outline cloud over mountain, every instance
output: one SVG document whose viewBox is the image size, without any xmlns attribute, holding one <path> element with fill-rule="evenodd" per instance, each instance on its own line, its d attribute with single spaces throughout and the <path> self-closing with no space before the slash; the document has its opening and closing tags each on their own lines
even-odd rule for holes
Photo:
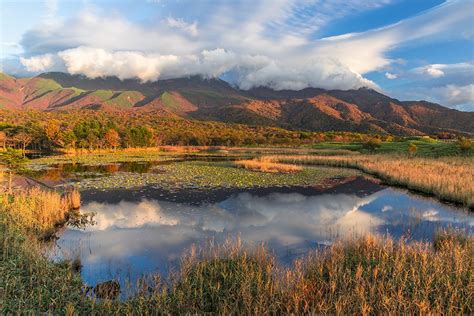
<svg viewBox="0 0 474 316">
<path fill-rule="evenodd" d="M 56 11 L 52 10 L 44 23 L 26 32 L 20 42 L 25 52 L 20 62 L 28 71 L 35 72 L 58 70 L 90 77 L 115 76 L 122 78 L 138 78 L 144 81 L 199 75 L 206 77 L 227 76 L 242 89 L 265 86 L 275 89 L 301 89 L 307 87 L 319 87 L 329 89 L 351 89 L 366 86 L 377 88 L 376 84 L 367 78 L 367 74 L 376 71 L 386 72 L 387 68 L 397 61 L 388 54 L 394 49 L 420 41 L 435 41 L 458 34 L 462 37 L 473 16 L 468 1 L 449 1 L 421 14 L 384 27 L 356 33 L 349 33 L 328 37 L 320 36 L 322 29 L 333 21 L 348 15 L 362 12 L 391 4 L 390 0 L 362 1 L 333 1 L 329 2 L 289 0 L 288 1 L 236 2 L 197 3 L 185 2 L 188 12 L 199 12 L 199 20 L 191 16 L 180 16 L 178 10 L 165 18 L 140 21 L 131 19 L 114 11 L 105 12 L 93 6 L 86 7 L 75 16 L 51 22 Z M 444 77 L 444 70 L 436 65 L 420 70 L 435 78 Z M 388 79 L 397 79 L 397 75 L 390 72 Z"/>
</svg>

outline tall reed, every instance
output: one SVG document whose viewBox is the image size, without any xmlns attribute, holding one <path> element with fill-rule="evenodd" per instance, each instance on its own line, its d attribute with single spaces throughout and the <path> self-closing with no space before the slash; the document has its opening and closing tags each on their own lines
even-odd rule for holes
<svg viewBox="0 0 474 316">
<path fill-rule="evenodd" d="M 466 237 L 466 243 L 460 243 L 458 239 L 444 238 L 437 251 L 428 243 L 417 242 L 408 244 L 405 240 L 395 241 L 390 238 L 382 238 L 370 235 L 359 239 L 338 242 L 325 251 L 316 252 L 301 261 L 302 270 L 291 271 L 288 282 L 297 281 L 285 297 L 290 300 L 285 306 L 293 306 L 287 312 L 326 314 L 452 314 L 473 312 L 474 278 L 472 267 L 474 263 L 474 238 Z"/>
<path fill-rule="evenodd" d="M 418 158 L 411 158 L 395 156 L 379 155 L 330 156 L 294 156 L 270 156 L 266 157 L 276 162 L 299 164 L 308 164 L 355 168 L 376 176 L 391 184 L 404 186 L 408 188 L 429 194 L 433 194 L 441 199 L 461 203 L 469 207 L 474 208 L 474 157 L 468 157 Z"/>
<path fill-rule="evenodd" d="M 11 195 L 6 193 L 0 194 L 0 199 L 3 204 L 3 211 L 8 214 L 9 224 L 28 229 L 39 233 L 44 232 L 52 228 L 59 223 L 63 223 L 66 219 L 66 214 L 71 210 L 80 208 L 80 193 L 76 190 L 71 190 L 63 194 L 52 191 L 43 190 L 37 187 L 33 187 L 25 190 L 18 191 Z"/>
<path fill-rule="evenodd" d="M 474 237 L 463 234 L 463 242 L 447 231 L 435 249 L 431 243 L 414 242 L 410 243 L 403 239 L 396 241 L 388 237 L 369 235 L 356 239 L 342 240 L 325 249 L 314 252 L 298 260 L 293 267 L 287 268 L 277 265 L 274 258 L 261 247 L 253 251 L 244 250 L 238 242 L 222 247 L 217 246 L 201 251 L 190 251 L 184 255 L 181 267 L 172 279 L 122 303 L 121 309 L 145 313 L 155 310 L 161 313 L 184 313 L 188 314 L 205 313 L 230 314 L 341 314 L 469 314 L 473 312 L 474 276 L 472 267 L 474 263 Z M 105 308 L 114 310 L 117 306 L 106 305 Z"/>
</svg>

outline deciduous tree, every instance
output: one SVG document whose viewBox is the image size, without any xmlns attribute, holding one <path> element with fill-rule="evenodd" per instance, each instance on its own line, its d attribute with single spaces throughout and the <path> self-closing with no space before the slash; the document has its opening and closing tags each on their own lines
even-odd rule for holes
<svg viewBox="0 0 474 316">
<path fill-rule="evenodd" d="M 381 140 L 377 138 L 371 138 L 363 144 L 363 148 L 367 149 L 370 152 L 375 152 L 376 149 L 380 147 L 381 147 Z"/>
<path fill-rule="evenodd" d="M 105 133 L 104 137 L 105 143 L 107 147 L 115 149 L 120 145 L 120 136 L 116 130 L 114 129 L 110 129 Z"/>
<path fill-rule="evenodd" d="M 9 173 L 9 181 L 8 190 L 11 195 L 12 192 L 12 178 L 13 168 L 17 167 L 18 166 L 25 161 L 25 159 L 21 153 L 17 150 L 10 148 L 6 148 L 8 149 L 4 152 L 0 153 L 0 162 L 8 167 Z"/>
<path fill-rule="evenodd" d="M 32 136 L 25 132 L 20 132 L 14 136 L 14 140 L 20 144 L 22 151 L 24 157 L 25 155 L 26 147 L 30 144 L 33 139 Z"/>
</svg>

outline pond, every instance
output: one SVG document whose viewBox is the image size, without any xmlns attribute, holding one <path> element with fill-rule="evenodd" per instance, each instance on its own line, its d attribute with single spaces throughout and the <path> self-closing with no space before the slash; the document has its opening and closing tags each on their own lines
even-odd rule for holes
<svg viewBox="0 0 474 316">
<path fill-rule="evenodd" d="M 100 282 L 115 279 L 120 282 L 122 288 L 132 288 L 138 279 L 148 274 L 157 272 L 164 275 L 179 265 L 180 256 L 193 245 L 201 246 L 211 241 L 218 243 L 239 236 L 248 248 L 264 244 L 282 265 L 289 265 L 297 258 L 311 250 L 327 246 L 339 238 L 357 236 L 366 233 L 389 234 L 395 238 L 405 236 L 412 240 L 430 240 L 437 229 L 445 227 L 461 228 L 473 233 L 474 227 L 474 215 L 469 210 L 439 202 L 434 199 L 414 194 L 402 189 L 387 187 L 359 175 L 336 180 L 330 187 L 312 186 L 272 186 L 256 188 L 162 188 L 157 185 L 149 185 L 137 188 L 118 188 L 100 191 L 96 190 L 85 190 L 81 193 L 83 204 L 81 208 L 82 212 L 94 212 L 96 224 L 83 229 L 67 228 L 59 234 L 59 238 L 49 254 L 54 259 L 80 259 L 82 265 L 81 276 L 86 284 L 93 286 Z"/>
</svg>

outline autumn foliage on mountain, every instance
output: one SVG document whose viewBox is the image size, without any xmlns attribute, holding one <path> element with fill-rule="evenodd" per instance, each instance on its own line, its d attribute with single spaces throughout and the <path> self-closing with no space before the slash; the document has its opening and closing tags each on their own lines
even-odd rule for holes
<svg viewBox="0 0 474 316">
<path fill-rule="evenodd" d="M 58 73 L 48 73 L 32 78 L 16 78 L 0 73 L 0 142 L 14 141 L 22 146 L 47 147 L 141 147 L 162 144 L 207 145 L 296 144 L 329 138 L 354 138 L 359 133 L 407 135 L 440 134 L 474 136 L 474 113 L 456 111 L 439 105 L 423 101 L 410 101 L 402 102 L 370 89 L 362 89 L 345 91 L 310 88 L 297 91 L 289 90 L 277 91 L 262 87 L 245 91 L 238 89 L 219 79 L 205 79 L 198 77 L 164 80 L 153 82 L 141 82 L 137 80 L 120 80 L 114 77 L 91 79 L 81 76 Z"/>
</svg>

